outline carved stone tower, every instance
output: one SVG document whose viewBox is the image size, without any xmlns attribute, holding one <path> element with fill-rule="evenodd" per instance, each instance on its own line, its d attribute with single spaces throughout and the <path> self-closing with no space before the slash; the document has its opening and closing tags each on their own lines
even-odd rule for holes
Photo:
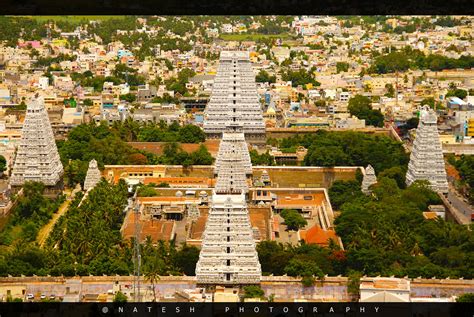
<svg viewBox="0 0 474 317">
<path fill-rule="evenodd" d="M 448 193 L 448 185 L 441 143 L 439 137 L 437 126 L 437 117 L 434 111 L 426 107 L 421 110 L 419 124 L 416 131 L 416 135 L 411 154 L 406 177 L 406 183 L 409 187 L 415 180 L 428 180 L 432 189 L 437 192 L 444 193 Z"/>
<path fill-rule="evenodd" d="M 18 146 L 15 160 L 10 181 L 11 186 L 22 186 L 25 182 L 30 181 L 41 182 L 47 186 L 53 187 L 61 183 L 63 174 L 63 167 L 58 152 L 53 133 L 46 109 L 45 110 L 43 98 L 35 98 L 28 103 L 22 130 L 22 136 Z"/>
</svg>

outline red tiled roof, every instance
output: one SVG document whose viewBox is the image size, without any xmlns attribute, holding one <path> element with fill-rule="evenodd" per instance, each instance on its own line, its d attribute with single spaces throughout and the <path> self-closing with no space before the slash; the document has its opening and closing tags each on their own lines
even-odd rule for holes
<svg viewBox="0 0 474 317">
<path fill-rule="evenodd" d="M 331 239 L 337 242 L 337 236 L 334 230 L 330 229 L 326 230 L 324 230 L 318 225 L 314 225 L 314 226 L 310 228 L 307 230 L 302 230 L 300 231 L 300 235 L 301 239 L 305 240 L 306 243 L 311 244 L 317 244 L 322 246 L 326 246 L 329 245 L 329 241 L 327 240 Z"/>
<path fill-rule="evenodd" d="M 168 241 L 173 239 L 173 229 L 175 225 L 174 221 L 160 220 L 139 220 L 140 224 L 140 233 L 141 241 L 145 241 L 146 237 L 150 236 L 153 241 L 163 240 Z M 122 235 L 124 239 L 129 239 L 134 236 L 135 230 L 135 225 L 136 217 L 135 213 L 129 213 L 125 219 L 126 224 L 122 231 Z"/>
</svg>

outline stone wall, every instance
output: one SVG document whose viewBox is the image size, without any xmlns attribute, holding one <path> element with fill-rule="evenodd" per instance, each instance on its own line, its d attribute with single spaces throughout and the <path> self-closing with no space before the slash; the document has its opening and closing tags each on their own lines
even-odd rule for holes
<svg viewBox="0 0 474 317">
<path fill-rule="evenodd" d="M 68 294 L 80 294 L 80 295 L 105 293 L 118 287 L 125 292 L 133 290 L 133 276 L 85 276 L 72 278 L 58 277 L 0 277 L 0 299 L 6 296 L 7 290 L 11 290 L 14 297 L 16 292 L 22 292 L 35 294 L 54 294 L 59 297 Z M 267 297 L 274 293 L 275 301 L 285 300 L 290 301 L 297 300 L 320 301 L 348 301 L 350 298 L 347 292 L 347 277 L 327 277 L 321 282 L 317 282 L 313 287 L 304 287 L 299 278 L 284 276 L 262 276 L 261 285 Z M 474 280 L 450 279 L 427 279 L 417 278 L 411 280 L 411 297 L 444 297 L 457 296 L 464 293 L 474 293 Z M 196 287 L 196 277 L 180 276 L 163 276 L 156 284 L 157 296 L 173 295 L 177 290 L 192 289 Z M 141 283 L 142 291 L 150 292 L 151 284 L 142 278 Z"/>
</svg>

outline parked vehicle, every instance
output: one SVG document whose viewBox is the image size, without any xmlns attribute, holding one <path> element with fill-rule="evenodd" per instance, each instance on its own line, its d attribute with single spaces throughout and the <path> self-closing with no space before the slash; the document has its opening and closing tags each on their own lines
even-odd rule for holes
<svg viewBox="0 0 474 317">
<path fill-rule="evenodd" d="M 30 293 L 31 294 L 27 294 L 26 299 L 29 300 L 34 300 L 34 295 Z"/>
</svg>

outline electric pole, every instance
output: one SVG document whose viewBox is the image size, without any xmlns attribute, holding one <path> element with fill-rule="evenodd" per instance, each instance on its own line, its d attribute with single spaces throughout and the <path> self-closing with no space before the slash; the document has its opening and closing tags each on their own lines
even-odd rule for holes
<svg viewBox="0 0 474 317">
<path fill-rule="evenodd" d="M 137 185 L 133 199 L 133 208 L 135 224 L 134 233 L 135 242 L 134 245 L 134 283 L 133 287 L 134 295 L 134 302 L 141 302 L 140 293 L 140 273 L 141 265 L 140 242 L 140 222 L 139 224 L 140 219 L 139 206 L 137 199 L 137 195 L 139 187 Z"/>
</svg>

